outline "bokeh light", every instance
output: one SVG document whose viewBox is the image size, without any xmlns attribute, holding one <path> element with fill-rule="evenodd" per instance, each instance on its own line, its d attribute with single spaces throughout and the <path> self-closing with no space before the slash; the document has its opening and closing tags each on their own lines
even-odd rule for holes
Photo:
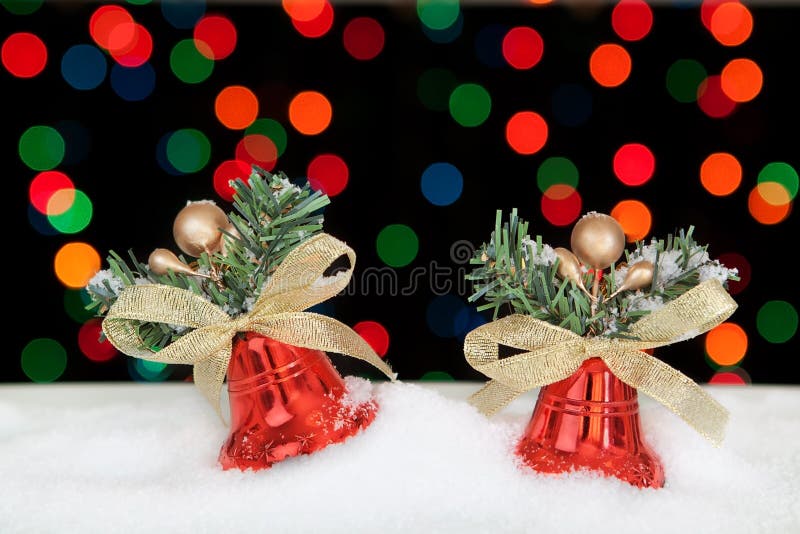
<svg viewBox="0 0 800 534">
<path fill-rule="evenodd" d="M 307 168 L 307 176 L 310 186 L 315 190 L 320 190 L 330 197 L 338 195 L 346 188 L 349 178 L 349 169 L 346 163 L 340 156 L 330 153 L 325 153 L 317 156 L 312 159 Z"/>
<path fill-rule="evenodd" d="M 156 77 L 155 71 L 149 63 L 147 63 L 135 68 L 129 68 L 116 64 L 111 68 L 110 83 L 112 88 L 121 99 L 131 102 L 135 102 L 143 100 L 150 96 L 155 89 Z"/>
<path fill-rule="evenodd" d="M 543 215 L 548 222 L 555 226 L 561 227 L 570 225 L 576 221 L 582 212 L 582 198 L 575 188 L 566 184 L 556 184 L 547 188 L 541 199 L 540 206 Z"/>
<path fill-rule="evenodd" d="M 83 288 L 94 275 L 100 270 L 101 262 L 100 255 L 90 244 L 82 242 L 71 242 L 62 246 L 55 255 L 54 266 L 55 273 L 60 282 L 68 288 Z"/>
<path fill-rule="evenodd" d="M 701 183 L 706 190 L 713 195 L 718 196 L 724 196 L 729 195 L 735 191 L 741 183 L 742 179 L 742 168 L 737 158 L 728 153 L 718 152 L 709 155 L 702 163 L 700 169 L 700 177 Z"/>
<path fill-rule="evenodd" d="M 735 386 L 748 385 L 745 379 L 737 373 L 730 371 L 716 372 L 709 381 L 708 383 L 714 385 L 722 385 Z"/>
<path fill-rule="evenodd" d="M 82 324 L 93 317 L 95 314 L 95 310 L 87 310 L 85 307 L 91 303 L 91 298 L 85 288 L 77 289 L 70 289 L 68 288 L 64 290 L 63 304 L 66 314 L 74 321 L 79 324 Z"/>
<path fill-rule="evenodd" d="M 749 261 L 743 255 L 736 252 L 729 252 L 718 255 L 718 261 L 729 268 L 736 268 L 740 281 L 728 281 L 728 291 L 731 295 L 735 295 L 746 289 L 750 282 L 752 273 L 752 269 Z"/>
<path fill-rule="evenodd" d="M 651 9 L 647 3 L 643 0 L 621 0 L 615 6 L 612 12 L 612 27 L 618 36 L 622 39 L 628 41 L 637 41 L 642 39 L 650 32 L 653 22 L 653 14 Z"/>
<path fill-rule="evenodd" d="M 518 26 L 510 30 L 503 39 L 502 44 L 502 54 L 507 63 L 514 68 L 520 70 L 526 70 L 535 66 L 542 59 L 544 48 L 544 43 L 542 37 L 535 29 L 525 26 Z"/>
<path fill-rule="evenodd" d="M 668 93 L 677 101 L 683 103 L 689 103 L 697 101 L 700 84 L 707 78 L 707 72 L 704 66 L 698 61 L 691 59 L 678 59 L 668 68 L 666 76 L 666 85 Z"/>
<path fill-rule="evenodd" d="M 577 168 L 573 162 L 567 158 L 554 156 L 546 159 L 541 163 L 537 171 L 537 185 L 540 191 L 544 193 L 551 187 L 558 184 L 562 184 L 567 185 L 573 188 L 577 188 L 579 180 L 579 173 Z"/>
<path fill-rule="evenodd" d="M 644 239 L 650 232 L 652 224 L 652 216 L 649 208 L 643 202 L 636 200 L 623 200 L 615 205 L 610 214 L 622 227 L 628 242 L 634 242 Z"/>
<path fill-rule="evenodd" d="M 89 19 L 89 33 L 97 45 L 106 50 L 111 51 L 126 47 L 132 42 L 135 36 L 134 19 L 126 8 L 116 5 L 102 5 L 95 10 Z"/>
<path fill-rule="evenodd" d="M 343 42 L 345 50 L 353 57 L 358 60 L 371 60 L 378 56 L 384 47 L 385 37 L 384 29 L 378 21 L 370 17 L 357 17 L 348 22 L 343 31 Z"/>
<path fill-rule="evenodd" d="M 309 21 L 314 19 L 322 13 L 325 5 L 325 0 L 281 0 L 282 6 L 284 10 L 290 18 L 301 21 Z"/>
<path fill-rule="evenodd" d="M 736 103 L 728 97 L 722 89 L 722 83 L 719 75 L 713 75 L 707 77 L 698 87 L 698 91 L 697 104 L 704 113 L 710 117 L 720 119 L 728 116 L 736 109 Z"/>
<path fill-rule="evenodd" d="M 248 88 L 240 85 L 232 85 L 224 88 L 217 96 L 215 100 L 215 114 L 217 118 L 226 128 L 237 130 L 244 129 L 251 125 L 256 119 L 259 111 L 259 105 L 258 100 L 254 93 Z"/>
<path fill-rule="evenodd" d="M 423 171 L 421 179 L 421 189 L 424 196 L 431 204 L 438 206 L 446 206 L 452 204 L 461 196 L 463 189 L 463 177 L 461 172 L 455 165 L 445 162 L 437 162 L 430 165 Z"/>
<path fill-rule="evenodd" d="M 4 0 L 0 3 L 9 12 L 16 15 L 26 15 L 34 13 L 41 7 L 43 0 Z"/>
<path fill-rule="evenodd" d="M 443 30 L 452 26 L 456 21 L 460 13 L 460 9 L 459 0 L 417 0 L 417 13 L 422 23 L 427 27 L 434 30 Z"/>
<path fill-rule="evenodd" d="M 271 138 L 260 134 L 245 135 L 237 144 L 235 151 L 235 158 L 252 165 L 256 165 L 265 170 L 270 171 L 275 167 L 278 157 L 278 150 Z"/>
<path fill-rule="evenodd" d="M 535 153 L 542 149 L 546 143 L 548 138 L 548 127 L 547 123 L 543 117 L 537 113 L 532 111 L 521 111 L 514 114 L 507 122 L 505 133 L 506 140 L 510 147 L 516 152 L 523 155 L 530 155 Z"/>
<path fill-rule="evenodd" d="M 390 342 L 390 337 L 386 328 L 381 324 L 375 321 L 360 321 L 353 326 L 353 330 L 361 336 L 372 348 L 380 357 L 384 357 L 388 350 Z"/>
<path fill-rule="evenodd" d="M 746 6 L 738 2 L 724 2 L 713 10 L 710 22 L 710 30 L 715 39 L 725 46 L 737 46 L 745 42 L 751 35 L 753 28 L 753 20 L 752 15 Z"/>
<path fill-rule="evenodd" d="M 45 214 L 43 214 L 33 207 L 30 203 L 27 207 L 27 215 L 29 223 L 35 231 L 44 236 L 52 236 L 57 235 L 60 233 L 51 226 Z"/>
<path fill-rule="evenodd" d="M 419 77 L 417 81 L 417 94 L 419 99 L 426 108 L 432 111 L 443 111 L 448 110 L 450 95 L 457 84 L 457 80 L 455 75 L 452 71 L 442 68 L 430 68 L 423 72 Z"/>
<path fill-rule="evenodd" d="M 182 173 L 192 173 L 197 172 L 204 168 L 210 159 L 211 146 L 209 140 L 203 133 L 198 130 L 190 128 L 186 128 L 175 131 L 169 136 L 166 146 L 166 155 L 171 165 L 177 170 Z"/>
<path fill-rule="evenodd" d="M 139 382 L 158 382 L 165 381 L 172 373 L 174 367 L 165 363 L 156 362 L 135 358 L 127 358 L 128 373 L 133 380 Z"/>
<path fill-rule="evenodd" d="M 449 106 L 450 114 L 456 122 L 465 127 L 473 127 L 478 126 L 484 123 L 490 114 L 492 104 L 490 95 L 484 87 L 478 84 L 472 83 L 466 83 L 457 86 L 452 92 L 449 99 Z"/>
<path fill-rule="evenodd" d="M 621 45 L 607 43 L 599 46 L 592 52 L 589 64 L 591 77 L 600 85 L 609 88 L 617 87 L 626 81 L 630 74 L 632 66 L 632 62 L 629 54 Z"/>
<path fill-rule="evenodd" d="M 61 163 L 65 153 L 65 144 L 62 136 L 56 129 L 49 126 L 37 125 L 28 128 L 21 136 L 18 145 L 18 153 L 23 163 L 33 170 L 40 171 L 51 170 Z"/>
<path fill-rule="evenodd" d="M 213 176 L 213 186 L 218 195 L 226 201 L 231 202 L 235 192 L 229 183 L 237 178 L 242 179 L 246 184 L 251 172 L 251 165 L 244 161 L 234 159 L 224 161 L 217 166 Z"/>
<path fill-rule="evenodd" d="M 229 56 L 235 49 L 237 41 L 237 31 L 235 26 L 231 20 L 227 17 L 222 15 L 207 15 L 200 19 L 195 26 L 193 30 L 193 34 L 194 44 L 197 50 L 205 57 L 212 60 L 221 60 Z"/>
<path fill-rule="evenodd" d="M 161 11 L 164 18 L 170 24 L 177 29 L 192 29 L 203 16 L 205 14 L 206 6 L 205 0 L 160 0 Z"/>
<path fill-rule="evenodd" d="M 455 378 L 451 374 L 444 371 L 427 371 L 420 377 L 419 381 L 438 382 L 454 382 Z"/>
<path fill-rule="evenodd" d="M 74 190 L 74 183 L 65 173 L 58 171 L 43 171 L 36 176 L 31 182 L 29 189 L 29 199 L 31 203 L 41 214 L 48 214 L 48 204 L 51 198 L 57 191 L 64 190 Z"/>
<path fill-rule="evenodd" d="M 101 341 L 100 338 L 102 331 L 102 320 L 99 318 L 94 318 L 83 324 L 79 330 L 78 335 L 78 346 L 82 353 L 90 360 L 96 362 L 104 362 L 113 359 L 118 353 L 117 349 L 105 338 Z"/>
<path fill-rule="evenodd" d="M 49 200 L 47 210 L 49 223 L 58 231 L 65 234 L 74 234 L 83 230 L 90 224 L 93 213 L 93 205 L 87 194 L 80 190 L 61 189 L 53 194 Z"/>
<path fill-rule="evenodd" d="M 0 57 L 5 68 L 14 76 L 20 78 L 31 78 L 41 73 L 45 68 L 48 57 L 47 49 L 43 41 L 36 35 L 26 32 L 19 32 L 10 35 L 5 39 L 0 50 Z"/>
<path fill-rule="evenodd" d="M 756 326 L 760 335 L 770 343 L 784 343 L 790 340 L 796 334 L 798 326 L 798 313 L 794 306 L 789 302 L 782 300 L 771 300 L 762 305 L 757 314 L 756 321 Z"/>
<path fill-rule="evenodd" d="M 748 336 L 742 327 L 735 323 L 731 322 L 724 322 L 711 330 L 706 334 L 705 341 L 705 350 L 709 357 L 717 364 L 723 366 L 732 366 L 738 364 L 744 357 L 746 353 L 748 345 Z"/>
<path fill-rule="evenodd" d="M 124 46 L 111 50 L 111 55 L 115 60 L 119 64 L 126 67 L 137 67 L 142 65 L 149 60 L 153 49 L 153 42 L 151 34 L 145 27 L 137 23 L 133 23 L 133 38 Z"/>
<path fill-rule="evenodd" d="M 391 267 L 403 267 L 411 263 L 416 257 L 419 250 L 419 240 L 416 233 L 409 226 L 402 224 L 392 224 L 383 228 L 378 234 L 376 240 L 376 247 L 379 258 L 387 265 Z"/>
<path fill-rule="evenodd" d="M 626 185 L 631 186 L 638 186 L 644 184 L 652 178 L 655 170 L 655 158 L 651 150 L 644 145 L 639 143 L 628 143 L 619 148 L 615 154 L 613 160 L 613 169 L 615 174 L 620 181 Z"/>
<path fill-rule="evenodd" d="M 435 335 L 444 338 L 455 337 L 461 334 L 467 327 L 466 314 L 462 313 L 465 307 L 464 300 L 454 295 L 447 294 L 434 297 L 427 306 L 426 315 L 426 321 L 429 328 Z"/>
<path fill-rule="evenodd" d="M 39 383 L 46 383 L 54 381 L 62 375 L 67 366 L 67 353 L 63 346 L 56 340 L 48 338 L 36 338 L 27 343 L 21 352 L 21 366 L 24 373 L 31 381 Z"/>
<path fill-rule="evenodd" d="M 318 38 L 323 36 L 328 33 L 332 26 L 334 21 L 334 11 L 329 1 L 325 0 L 322 10 L 316 17 L 307 21 L 303 21 L 295 18 L 291 18 L 292 26 L 302 35 L 307 38 Z"/>
<path fill-rule="evenodd" d="M 723 69 L 720 76 L 722 90 L 730 99 L 736 102 L 747 102 L 752 100 L 760 93 L 763 83 L 763 74 L 758 64 L 751 60 L 746 58 L 738 58 L 730 61 Z"/>
<path fill-rule="evenodd" d="M 788 194 L 790 199 L 794 200 L 800 187 L 800 179 L 796 170 L 790 164 L 783 162 L 771 162 L 764 166 L 759 173 L 757 180 L 759 184 L 770 182 L 774 182 L 783 186 Z M 782 203 L 780 200 L 778 204 Z"/>
<path fill-rule="evenodd" d="M 446 44 L 454 42 L 461 34 L 463 30 L 464 20 L 463 14 L 459 11 L 458 15 L 454 23 L 448 27 L 443 29 L 433 29 L 423 23 L 421 25 L 423 33 L 433 42 L 439 44 Z"/>
<path fill-rule="evenodd" d="M 182 81 L 189 84 L 196 84 L 204 81 L 212 74 L 214 67 L 214 61 L 205 56 L 197 49 L 194 39 L 185 39 L 176 43 L 173 47 L 170 53 L 170 67 L 175 76 Z"/>
<path fill-rule="evenodd" d="M 289 105 L 289 119 L 294 128 L 299 132 L 305 135 L 316 135 L 322 132 L 329 126 L 332 119 L 332 107 L 330 102 L 322 93 L 315 91 L 304 91 L 297 94 L 291 101 Z"/>
<path fill-rule="evenodd" d="M 591 92 L 580 84 L 566 83 L 558 86 L 553 92 L 551 101 L 551 105 L 554 119 L 562 125 L 572 127 L 580 126 L 586 123 L 592 114 L 593 104 L 593 97 Z"/>
<path fill-rule="evenodd" d="M 79 44 L 69 48 L 62 58 L 61 65 L 61 71 L 62 75 L 69 85 L 78 90 L 91 90 L 99 86 L 105 78 L 107 73 L 107 63 L 103 54 L 96 46 L 85 44 Z"/>
<path fill-rule="evenodd" d="M 278 156 L 282 156 L 286 149 L 288 137 L 285 129 L 281 123 L 273 119 L 267 118 L 257 119 L 249 126 L 245 130 L 245 135 L 259 134 L 268 137 L 274 144 L 276 148 Z"/>
<path fill-rule="evenodd" d="M 780 223 L 787 219 L 791 211 L 792 207 L 791 197 L 786 189 L 782 184 L 775 182 L 765 182 L 759 184 L 752 189 L 748 197 L 748 210 L 751 216 L 758 222 L 765 225 L 772 225 Z"/>
</svg>

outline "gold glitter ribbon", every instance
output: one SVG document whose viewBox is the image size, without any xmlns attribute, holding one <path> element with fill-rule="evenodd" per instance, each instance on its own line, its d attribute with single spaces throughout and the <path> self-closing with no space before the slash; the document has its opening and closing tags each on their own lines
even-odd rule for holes
<svg viewBox="0 0 800 534">
<path fill-rule="evenodd" d="M 123 353 L 150 361 L 194 365 L 194 383 L 220 414 L 220 392 L 231 356 L 232 338 L 238 332 L 255 332 L 291 345 L 348 355 L 370 363 L 394 381 L 393 371 L 356 332 L 340 322 L 327 316 L 302 311 L 339 293 L 350 281 L 356 258 L 354 251 L 344 243 L 326 234 L 321 234 L 307 240 L 290 252 L 275 271 L 250 312 L 233 318 L 220 308 L 188 290 L 157 284 L 130 286 L 124 289 L 108 312 L 102 324 L 103 331 L 110 342 Z M 136 321 L 165 323 L 192 328 L 189 332 L 156 353 L 146 348 L 136 330 Z M 350 260 L 350 268 L 330 277 L 323 277 L 324 271 L 343 254 Z"/>
<path fill-rule="evenodd" d="M 700 284 L 658 310 L 643 317 L 630 328 L 629 333 L 635 340 L 598 337 L 588 338 L 579 336 L 571 331 L 525 315 L 514 314 L 486 324 L 470 332 L 465 338 L 464 351 L 469 365 L 492 379 L 469 399 L 485 415 L 492 415 L 525 391 L 562 380 L 573 374 L 587 358 L 600 357 L 616 376 L 629 385 L 647 394 L 672 411 L 717 447 L 722 441 L 728 418 L 728 411 L 688 377 L 642 350 L 671 344 L 706 332 L 730 317 L 737 305 L 717 280 L 713 279 Z M 499 358 L 500 344 L 526 351 L 504 359 Z"/>
</svg>

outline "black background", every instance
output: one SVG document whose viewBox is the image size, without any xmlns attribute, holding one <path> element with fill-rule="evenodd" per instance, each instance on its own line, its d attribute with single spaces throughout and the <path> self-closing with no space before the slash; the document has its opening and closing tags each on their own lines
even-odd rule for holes
<svg viewBox="0 0 800 534">
<path fill-rule="evenodd" d="M 172 28 L 156 4 L 126 7 L 154 37 L 155 92 L 142 102 L 126 102 L 114 93 L 107 79 L 94 91 L 76 91 L 65 82 L 59 71 L 60 57 L 74 44 L 91 42 L 87 21 L 98 4 L 46 4 L 33 15 L 17 16 L 0 9 L 0 35 L 29 30 L 44 38 L 50 55 L 45 72 L 30 80 L 17 79 L 0 69 L 3 107 L 0 150 L 6 203 L 12 209 L 4 224 L 7 245 L 4 267 L 7 348 L 0 363 L 0 380 L 27 381 L 19 363 L 23 346 L 35 337 L 50 337 L 65 345 L 70 356 L 62 380 L 130 380 L 124 355 L 102 364 L 83 358 L 76 343 L 79 326 L 63 312 L 64 288 L 54 276 L 52 261 L 59 247 L 72 240 L 86 240 L 102 254 L 131 248 L 143 258 L 155 247 L 172 247 L 171 220 L 188 199 L 217 198 L 212 186 L 213 169 L 232 154 L 242 134 L 223 127 L 214 116 L 213 102 L 220 89 L 232 84 L 246 85 L 258 95 L 262 115 L 281 121 L 289 135 L 288 148 L 275 168 L 301 178 L 311 157 L 324 151 L 340 154 L 350 166 L 350 185 L 326 210 L 326 231 L 350 244 L 358 253 L 357 271 L 383 265 L 375 250 L 376 233 L 390 223 L 412 226 L 421 240 L 415 262 L 398 270 L 401 282 L 413 268 L 435 261 L 454 268 L 453 283 L 458 284 L 458 267 L 450 259 L 450 246 L 461 239 L 477 244 L 488 239 L 497 209 L 516 208 L 552 246 L 568 245 L 570 228 L 552 227 L 541 214 L 535 170 L 547 156 L 567 156 L 579 167 L 583 210 L 607 212 L 623 198 L 645 201 L 653 213 L 652 235 L 660 236 L 694 224 L 698 241 L 709 243 L 712 258 L 729 251 L 745 255 L 752 267 L 752 282 L 735 297 L 740 307 L 732 319 L 748 331 L 749 348 L 741 364 L 755 383 L 799 383 L 796 337 L 784 344 L 769 344 L 755 330 L 756 311 L 768 300 L 783 299 L 798 307 L 793 254 L 797 241 L 796 214 L 776 226 L 759 225 L 747 212 L 747 195 L 755 184 L 758 171 L 770 161 L 785 161 L 797 168 L 798 87 L 795 38 L 800 9 L 751 6 L 755 28 L 748 42 L 732 49 L 718 44 L 701 23 L 699 5 L 654 6 L 654 29 L 641 42 L 623 43 L 611 30 L 611 3 L 576 8 L 485 5 L 463 5 L 464 30 L 452 44 L 435 44 L 423 32 L 412 3 L 377 5 L 335 5 L 334 28 L 321 39 L 307 39 L 298 34 L 279 5 L 208 4 L 207 12 L 227 15 L 239 30 L 236 52 L 216 64 L 212 77 L 198 85 L 186 85 L 169 70 L 169 51 L 176 41 L 191 37 L 191 31 Z M 38 234 L 29 223 L 27 188 L 36 173 L 24 166 L 17 153 L 18 138 L 29 126 L 76 119 L 91 132 L 91 150 L 85 161 L 63 168 L 95 204 L 93 222 L 77 236 Z M 434 295 L 424 285 L 413 295 L 344 294 L 333 299 L 336 318 L 350 325 L 362 320 L 378 320 L 392 335 L 388 359 L 402 379 L 416 380 L 429 371 L 444 371 L 459 379 L 482 379 L 464 361 L 460 339 L 436 337 L 426 325 L 426 308 Z M 753 58 L 765 73 L 762 94 L 723 120 L 707 118 L 695 104 L 680 104 L 668 96 L 665 73 L 677 58 L 695 58 L 714 74 L 735 57 Z M 493 107 L 487 122 L 476 128 L 463 128 L 448 113 L 426 110 L 417 96 L 417 77 L 432 66 L 450 69 L 461 82 L 479 82 L 491 94 Z M 475 34 L 489 23 L 533 26 L 546 43 L 543 60 L 530 71 L 485 66 L 475 55 Z M 155 147 L 164 132 L 187 127 L 198 128 L 212 140 L 211 162 L 200 172 L 177 177 L 166 174 L 156 162 Z M 307 137 L 292 129 L 286 113 L 291 96 L 307 88 L 323 92 L 333 104 L 334 121 L 322 135 Z M 512 152 L 504 140 L 505 123 L 514 112 L 529 109 L 543 114 L 551 129 L 546 147 L 531 157 Z M 632 76 L 618 89 L 602 89 L 588 74 L 588 57 L 603 42 L 622 43 L 634 59 Z M 711 197 L 700 184 L 697 170 L 708 153 L 731 151 L 745 168 L 742 186 L 729 197 Z M 611 163 L 614 152 L 625 142 L 644 142 L 656 155 L 656 175 L 643 187 L 629 188 L 614 178 Z M 464 194 L 451 206 L 435 207 L 422 196 L 419 183 L 423 170 L 436 160 L 454 163 L 464 175 Z M 355 16 L 374 16 L 386 30 L 386 45 L 376 60 L 356 62 L 342 47 L 343 26 Z M 563 83 L 578 83 L 593 93 L 593 111 L 586 125 L 566 128 L 552 119 L 551 95 Z M 705 360 L 702 337 L 658 350 L 658 356 L 699 382 L 707 381 L 715 372 Z M 362 366 L 334 357 L 343 372 L 367 372 Z M 191 370 L 180 366 L 169 379 L 182 380 Z"/>
</svg>

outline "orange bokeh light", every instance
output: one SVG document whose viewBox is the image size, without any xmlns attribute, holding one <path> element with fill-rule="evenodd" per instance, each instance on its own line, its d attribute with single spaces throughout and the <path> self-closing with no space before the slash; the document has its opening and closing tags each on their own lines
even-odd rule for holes
<svg viewBox="0 0 800 534">
<path fill-rule="evenodd" d="M 230 129 L 237 130 L 244 129 L 251 125 L 255 120 L 258 114 L 259 106 L 258 101 L 254 93 L 249 89 L 243 86 L 236 85 L 224 88 L 218 95 L 215 101 L 215 113 L 219 121 L 225 126 Z"/>
<path fill-rule="evenodd" d="M 711 359 L 720 366 L 731 366 L 736 364 L 741 361 L 747 351 L 748 343 L 748 338 L 746 333 L 742 327 L 735 323 L 729 322 L 724 322 L 713 329 L 706 335 L 705 344 L 705 349 Z"/>
<path fill-rule="evenodd" d="M 750 193 L 748 199 L 748 210 L 753 218 L 761 224 L 769 225 L 778 224 L 787 218 L 791 211 L 792 207 L 791 197 L 786 189 L 783 185 L 776 182 L 762 182 L 755 187 Z"/>
<path fill-rule="evenodd" d="M 590 58 L 590 73 L 594 80 L 603 87 L 615 87 L 621 85 L 629 77 L 632 66 L 631 58 L 627 51 L 622 46 L 615 44 L 603 44 L 595 49 Z"/>
<path fill-rule="evenodd" d="M 710 23 L 710 30 L 715 39 L 725 46 L 736 46 L 741 44 L 747 40 L 751 34 L 753 29 L 753 20 L 752 15 L 747 7 L 738 2 L 727 2 L 718 6 L 713 12 Z"/>
<path fill-rule="evenodd" d="M 325 0 L 282 0 L 282 6 L 285 11 L 292 19 L 303 22 L 311 21 L 320 15 L 325 7 Z"/>
<path fill-rule="evenodd" d="M 754 99 L 761 91 L 763 84 L 763 74 L 758 64 L 751 60 L 746 58 L 739 58 L 731 61 L 724 67 L 721 73 L 721 84 L 723 92 L 732 100 L 736 102 L 747 102 Z"/>
<path fill-rule="evenodd" d="M 718 152 L 708 156 L 701 165 L 700 172 L 700 177 L 701 183 L 706 190 L 713 195 L 718 196 L 725 196 L 734 192 L 740 186 L 742 179 L 742 167 L 738 160 L 732 155 L 728 153 Z"/>
<path fill-rule="evenodd" d="M 610 214 L 622 227 L 628 242 L 632 242 L 641 240 L 649 234 L 652 224 L 652 216 L 648 207 L 642 202 L 635 200 L 625 200 L 620 202 L 612 209 Z"/>
<path fill-rule="evenodd" d="M 63 245 L 56 254 L 54 264 L 55 273 L 60 282 L 69 288 L 83 288 L 96 273 L 100 270 L 101 262 L 100 256 L 93 246 L 86 243 L 80 242 L 74 242 Z"/>
<path fill-rule="evenodd" d="M 328 127 L 332 118 L 332 108 L 328 99 L 321 93 L 314 91 L 304 91 L 297 94 L 292 100 L 289 105 L 289 118 L 292 125 L 301 133 L 307 135 L 315 135 L 320 133 Z"/>
<path fill-rule="evenodd" d="M 546 143 L 548 136 L 548 125 L 542 116 L 532 111 L 521 111 L 513 115 L 507 123 L 505 135 L 508 143 L 514 151 L 520 154 L 527 155 L 533 154 L 539 151 Z"/>
</svg>

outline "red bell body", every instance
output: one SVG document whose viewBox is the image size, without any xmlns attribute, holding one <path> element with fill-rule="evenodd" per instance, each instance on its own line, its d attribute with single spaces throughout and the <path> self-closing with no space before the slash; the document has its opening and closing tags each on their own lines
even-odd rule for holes
<svg viewBox="0 0 800 534">
<path fill-rule="evenodd" d="M 237 336 L 234 341 L 227 375 L 231 414 L 231 431 L 220 452 L 219 461 L 224 469 L 236 468 L 257 470 L 270 467 L 274 463 L 293 456 L 312 453 L 330 444 L 343 441 L 369 425 L 376 415 L 377 404 L 371 400 L 354 404 L 347 399 L 345 383 L 324 352 L 289 345 L 255 333 L 245 333 Z"/>
<path fill-rule="evenodd" d="M 664 484 L 664 471 L 659 459 L 645 443 L 641 434 L 637 390 L 617 379 L 600 358 L 589 358 L 570 378 L 542 387 L 531 419 L 515 451 L 524 463 L 540 473 L 556 473 L 585 469 L 600 471 L 607 476 L 613 476 L 639 487 L 661 488 Z"/>
</svg>

